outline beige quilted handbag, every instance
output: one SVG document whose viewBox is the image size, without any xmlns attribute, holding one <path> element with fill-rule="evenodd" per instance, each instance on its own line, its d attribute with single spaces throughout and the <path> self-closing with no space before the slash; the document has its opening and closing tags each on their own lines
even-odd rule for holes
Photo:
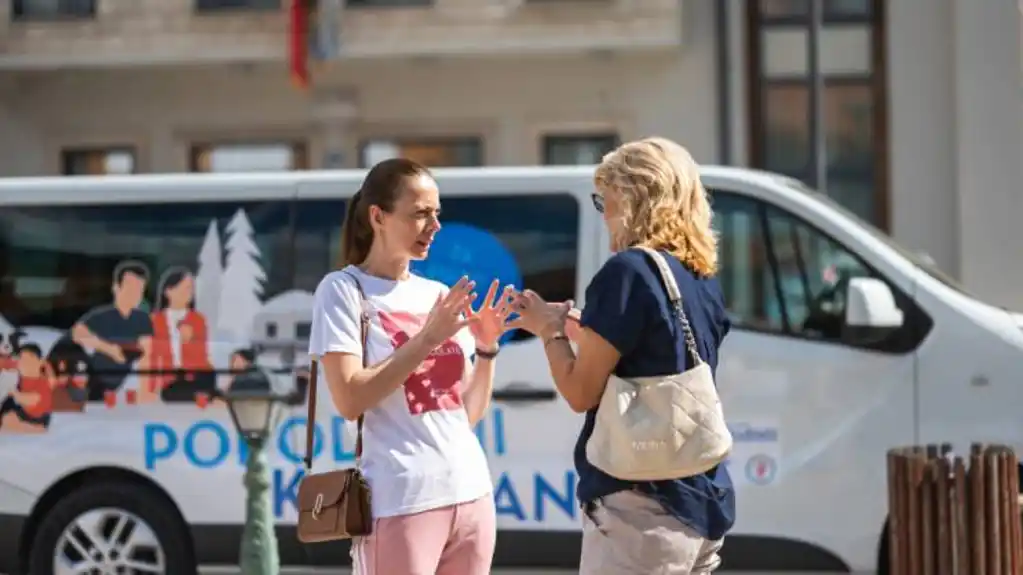
<svg viewBox="0 0 1023 575">
<path fill-rule="evenodd" d="M 634 481 L 649 481 L 675 479 L 700 474 L 723 462 L 732 448 L 733 440 L 727 426 L 710 367 L 700 357 L 693 332 L 683 308 L 682 297 L 675 279 L 662 255 L 653 249 L 639 248 L 655 261 L 683 331 L 686 348 L 696 366 L 680 374 L 663 376 L 625 379 L 612 375 L 608 380 L 597 411 L 594 431 L 586 446 L 587 459 L 595 466 L 613 477 Z"/>
</svg>

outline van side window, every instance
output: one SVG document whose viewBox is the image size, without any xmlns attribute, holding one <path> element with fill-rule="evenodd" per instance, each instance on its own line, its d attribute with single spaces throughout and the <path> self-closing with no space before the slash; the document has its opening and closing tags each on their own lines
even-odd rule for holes
<svg viewBox="0 0 1023 575">
<path fill-rule="evenodd" d="M 441 230 L 425 263 L 414 265 L 418 272 L 450 285 L 468 271 L 481 283 L 495 277 L 518 282 L 520 286 L 537 292 L 549 301 L 561 301 L 578 298 L 576 280 L 578 255 L 579 205 L 572 195 L 557 193 L 470 197 L 442 196 Z M 297 203 L 295 221 L 295 288 L 313 291 L 324 274 L 338 266 L 341 224 L 346 204 L 346 200 L 302 200 Z M 532 337 L 520 330 L 513 337 L 518 340 Z M 485 284 L 480 289 L 480 299 L 488 288 Z"/>
<path fill-rule="evenodd" d="M 765 331 L 785 331 L 785 325 L 770 259 L 770 254 L 765 238 L 761 204 L 753 200 L 726 193 L 713 193 L 714 225 L 719 234 L 719 278 L 731 319 L 736 326 Z"/>
<path fill-rule="evenodd" d="M 291 291 L 290 202 L 215 202 L 63 205 L 0 208 L 0 342 L 0 362 L 17 358 L 18 377 L 47 376 L 52 394 L 50 412 L 80 412 L 87 402 L 103 402 L 108 406 L 148 402 L 193 403 L 229 390 L 235 379 L 229 370 L 244 370 L 255 364 L 276 371 L 270 376 L 273 387 L 284 394 L 300 383 L 292 374 L 295 323 L 308 321 L 312 295 Z M 272 337 L 287 334 L 291 340 Z"/>
<path fill-rule="evenodd" d="M 767 208 L 766 215 L 771 243 L 776 262 L 784 310 L 789 326 L 793 333 L 816 339 L 840 340 L 845 314 L 845 288 L 850 278 L 873 275 L 864 263 L 849 251 L 804 222 L 776 208 Z"/>
<path fill-rule="evenodd" d="M 92 308 L 113 304 L 116 274 L 127 262 L 139 264 L 141 292 L 131 298 L 138 308 L 148 313 L 182 303 L 205 313 L 213 335 L 219 327 L 245 338 L 253 338 L 252 316 L 275 297 L 290 287 L 289 248 L 289 202 L 195 202 L 189 203 L 118 205 L 79 205 L 0 208 L 0 314 L 11 325 L 68 329 Z M 179 281 L 186 274 L 194 280 L 180 294 L 167 284 Z"/>
<path fill-rule="evenodd" d="M 805 222 L 782 210 L 755 200 L 724 192 L 713 192 L 715 226 L 720 235 L 720 266 L 719 277 L 730 314 L 736 327 L 789 334 L 819 340 L 840 341 L 845 311 L 845 287 L 851 277 L 872 275 L 869 269 L 858 257 Z"/>
</svg>

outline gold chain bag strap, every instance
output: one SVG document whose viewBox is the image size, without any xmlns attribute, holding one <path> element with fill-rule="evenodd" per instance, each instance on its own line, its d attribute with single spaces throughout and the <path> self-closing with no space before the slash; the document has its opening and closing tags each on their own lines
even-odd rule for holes
<svg viewBox="0 0 1023 575">
<path fill-rule="evenodd" d="M 311 474 L 314 449 L 318 361 L 312 359 L 308 389 L 308 406 L 305 466 L 306 474 L 299 486 L 297 498 L 299 512 L 297 530 L 297 537 L 303 544 L 346 539 L 353 537 L 369 535 L 372 530 L 372 519 L 370 490 L 359 468 L 362 451 L 364 414 L 358 417 L 354 468 L 315 474 Z M 361 318 L 362 362 L 364 367 L 368 367 L 368 339 L 370 322 L 367 298 L 358 279 L 353 277 L 361 298 Z"/>
</svg>

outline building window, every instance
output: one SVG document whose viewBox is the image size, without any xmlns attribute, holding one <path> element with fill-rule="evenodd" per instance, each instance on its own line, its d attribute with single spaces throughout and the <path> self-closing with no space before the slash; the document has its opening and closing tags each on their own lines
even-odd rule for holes
<svg viewBox="0 0 1023 575">
<path fill-rule="evenodd" d="M 360 153 L 360 167 L 370 167 L 383 160 L 400 157 L 409 159 L 430 167 L 475 167 L 483 165 L 483 144 L 481 138 L 467 137 L 463 138 L 396 139 L 373 139 L 362 142 Z"/>
<path fill-rule="evenodd" d="M 303 170 L 308 169 L 308 158 L 306 144 L 298 142 L 267 142 L 265 143 L 236 143 L 202 144 L 192 145 L 189 169 L 193 172 L 249 172 Z"/>
<path fill-rule="evenodd" d="M 281 8 L 281 0 L 196 0 L 195 11 L 204 12 L 230 11 L 239 10 L 277 10 Z"/>
<path fill-rule="evenodd" d="M 96 12 L 96 0 L 13 0 L 11 8 L 11 16 L 13 20 L 40 20 L 63 19 L 84 19 L 94 17 Z"/>
<path fill-rule="evenodd" d="M 819 36 L 819 62 L 824 81 L 822 110 L 826 155 L 826 192 L 853 212 L 883 228 L 888 226 L 886 111 L 886 94 L 884 60 L 883 8 L 878 0 L 823 0 L 824 24 Z M 782 173 L 812 184 L 814 139 L 811 130 L 811 76 L 808 66 L 809 8 L 810 0 L 761 0 L 750 3 L 749 28 L 751 161 L 754 167 Z"/>
<path fill-rule="evenodd" d="M 806 19 L 809 15 L 810 0 L 759 0 L 759 12 L 765 20 L 773 21 Z M 832 23 L 846 19 L 860 19 L 869 17 L 874 9 L 873 0 L 824 0 L 824 18 Z"/>
<path fill-rule="evenodd" d="M 542 153 L 544 165 L 582 165 L 599 164 L 604 155 L 618 147 L 620 140 L 617 134 L 594 134 L 590 135 L 549 135 L 544 137 L 542 141 Z"/>
<path fill-rule="evenodd" d="M 345 7 L 366 8 L 404 7 L 416 7 L 429 6 L 433 4 L 433 0 L 348 0 Z"/>
<path fill-rule="evenodd" d="M 95 175 L 116 175 L 131 174 L 135 172 L 135 153 L 133 149 L 124 146 L 124 148 L 82 149 L 64 149 L 61 154 L 62 174 L 66 176 Z"/>
</svg>

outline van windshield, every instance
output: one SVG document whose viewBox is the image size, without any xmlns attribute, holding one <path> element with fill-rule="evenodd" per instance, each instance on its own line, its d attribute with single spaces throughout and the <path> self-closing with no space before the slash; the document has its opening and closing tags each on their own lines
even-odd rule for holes
<svg viewBox="0 0 1023 575">
<path fill-rule="evenodd" d="M 787 177 L 774 175 L 777 181 L 787 187 L 797 190 L 830 207 L 852 220 L 876 238 L 889 246 L 913 264 L 935 279 L 947 286 L 959 292 L 972 298 L 977 298 L 966 289 L 967 288 L 937 267 L 935 263 L 923 254 L 916 253 L 903 247 L 887 234 L 828 196 L 809 187 L 801 181 Z"/>
</svg>

